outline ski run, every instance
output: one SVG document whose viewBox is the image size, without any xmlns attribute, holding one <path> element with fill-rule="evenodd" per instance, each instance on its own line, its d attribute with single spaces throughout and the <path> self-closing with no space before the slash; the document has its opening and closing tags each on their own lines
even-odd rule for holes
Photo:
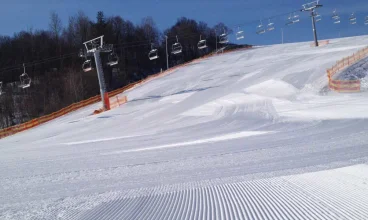
<svg viewBox="0 0 368 220">
<path fill-rule="evenodd" d="M 128 103 L 110 111 L 95 115 L 90 114 L 100 106 L 100 102 L 37 127 L 0 140 L 0 219 L 202 219 L 368 219 L 368 93 L 339 93 L 329 90 L 326 70 L 343 58 L 348 56 L 368 45 L 368 36 L 329 40 L 330 44 L 318 48 L 310 47 L 310 42 L 267 46 L 228 53 L 196 61 L 169 74 L 136 87 L 119 96 L 128 96 Z M 359 70 L 359 77 L 366 77 L 365 64 L 359 63 L 340 74 L 340 78 L 348 78 L 354 68 Z"/>
</svg>

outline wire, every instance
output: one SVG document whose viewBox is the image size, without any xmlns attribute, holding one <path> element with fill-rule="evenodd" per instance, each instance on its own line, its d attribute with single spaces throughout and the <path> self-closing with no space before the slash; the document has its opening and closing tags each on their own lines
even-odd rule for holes
<svg viewBox="0 0 368 220">
<path fill-rule="evenodd" d="M 25 67 L 35 66 L 38 65 L 63 59 L 65 59 L 71 57 L 76 56 L 79 54 L 74 52 L 75 53 L 66 54 L 48 58 L 41 60 L 25 63 Z M 127 43 L 114 45 L 114 49 L 137 48 L 136 47 L 148 46 L 151 45 L 151 41 L 148 40 L 144 41 L 135 41 L 138 42 L 144 42 L 140 44 L 129 44 Z M 17 65 L 1 69 L 0 70 L 1 73 L 3 73 L 21 69 L 23 69 L 23 64 L 19 64 L 21 65 Z M 199 37 L 199 34 L 192 34 L 188 35 L 185 35 L 180 37 L 179 39 L 192 39 L 196 37 Z M 119 45 L 125 45 L 123 46 L 118 47 L 120 46 Z"/>
<path fill-rule="evenodd" d="M 24 63 L 25 67 L 28 67 L 45 63 L 50 62 L 67 58 L 71 57 L 78 54 L 78 53 L 73 52 L 75 53 L 66 54 L 53 57 L 48 58 L 41 60 L 31 62 L 27 63 Z M 18 65 L 1 69 L 0 68 L 0 72 L 6 72 L 18 69 L 23 69 L 23 64 L 19 65 Z"/>
<path fill-rule="evenodd" d="M 75 53 L 71 53 L 57 56 L 48 58 L 41 60 L 25 63 L 25 67 L 35 66 L 38 65 L 63 59 L 64 59 L 78 55 L 78 53 L 73 52 Z M 114 49 L 120 49 L 131 48 L 140 47 L 144 46 L 151 45 L 152 41 L 150 40 L 143 40 L 139 41 L 134 41 L 117 44 L 114 45 Z M 192 33 L 194 34 L 180 35 L 180 34 L 173 36 L 167 36 L 167 39 L 171 41 L 172 39 L 176 40 L 176 36 L 178 36 L 180 42 L 181 39 L 194 39 L 195 37 L 199 37 L 200 34 L 196 33 Z M 23 64 L 21 65 L 17 65 L 8 67 L 1 69 L 0 68 L 0 73 L 2 73 L 16 70 L 21 69 L 23 69 Z M 299 10 L 294 10 L 294 11 L 282 13 L 283 14 L 274 15 L 267 18 L 268 19 L 272 19 L 290 14 L 293 13 L 301 11 Z M 234 25 L 237 27 L 243 27 L 250 24 L 259 22 L 259 20 L 251 20 L 253 21 L 248 21 L 240 24 Z M 179 28 L 178 31 L 182 31 L 190 29 L 192 29 L 192 27 L 188 27 L 186 28 Z"/>
</svg>

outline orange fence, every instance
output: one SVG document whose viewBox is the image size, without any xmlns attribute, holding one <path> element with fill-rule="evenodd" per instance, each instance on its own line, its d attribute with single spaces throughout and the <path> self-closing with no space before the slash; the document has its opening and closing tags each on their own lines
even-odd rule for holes
<svg viewBox="0 0 368 220">
<path fill-rule="evenodd" d="M 329 79 L 329 88 L 336 91 L 341 92 L 360 92 L 361 86 L 361 81 L 359 80 L 339 80 L 333 79 L 336 74 L 337 73 L 342 70 L 354 64 L 364 58 L 367 57 L 368 53 L 368 47 L 366 47 L 355 53 L 351 56 L 345 58 L 337 62 L 332 68 L 328 69 L 327 70 L 327 75 Z"/>
<path fill-rule="evenodd" d="M 2 130 L 0 130 L 0 138 L 3 138 L 10 135 L 29 129 L 34 127 L 52 120 L 59 117 L 86 106 L 97 102 L 101 100 L 100 96 L 96 96 L 90 98 L 86 100 L 84 100 L 78 103 L 73 103 L 73 104 L 58 111 L 41 117 L 36 119 L 34 119 L 25 123 L 6 128 Z"/>
<path fill-rule="evenodd" d="M 318 41 L 319 46 L 324 46 L 329 44 L 329 40 L 321 40 L 323 41 Z M 311 42 L 313 43 L 310 43 L 310 47 L 315 47 L 315 42 Z"/>
<path fill-rule="evenodd" d="M 48 115 L 43 116 L 18 125 L 13 126 L 0 130 L 0 139 L 14 134 L 34 127 L 52 120 L 87 106 L 101 101 L 101 96 L 97 95 L 86 100 L 73 104 Z M 132 88 L 143 84 L 156 78 L 164 76 L 172 72 L 177 69 L 192 63 L 197 62 L 204 59 L 214 55 L 216 53 L 213 53 L 200 58 L 199 58 L 183 64 L 174 67 L 162 72 L 152 75 L 151 75 L 146 78 L 113 91 L 107 93 L 110 98 L 110 108 L 112 109 L 124 104 L 128 101 L 126 96 L 122 97 L 117 97 L 117 95 L 126 91 Z M 230 52 L 252 48 L 250 47 L 235 49 L 223 52 L 223 54 Z M 101 112 L 101 110 L 96 110 L 97 113 Z"/>
<path fill-rule="evenodd" d="M 111 100 L 110 107 L 111 109 L 116 108 L 126 103 L 127 101 L 127 97 L 125 96 L 119 98 L 117 95 L 112 101 Z"/>
</svg>

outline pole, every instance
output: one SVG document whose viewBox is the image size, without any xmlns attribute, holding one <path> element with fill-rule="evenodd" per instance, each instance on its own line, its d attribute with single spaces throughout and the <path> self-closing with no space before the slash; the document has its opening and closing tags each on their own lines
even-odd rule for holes
<svg viewBox="0 0 368 220">
<path fill-rule="evenodd" d="M 284 37 L 283 28 L 281 28 L 282 42 L 283 45 L 284 43 Z"/>
<path fill-rule="evenodd" d="M 215 30 L 216 43 L 216 55 L 217 53 L 217 32 Z"/>
<path fill-rule="evenodd" d="M 109 102 L 106 91 L 106 88 L 104 76 L 102 65 L 100 57 L 100 52 L 101 51 L 97 50 L 94 52 L 94 56 L 96 64 L 97 73 L 99 82 L 101 98 L 103 105 L 103 109 L 104 111 L 109 110 Z"/>
<path fill-rule="evenodd" d="M 166 39 L 166 55 L 167 67 L 167 71 L 169 69 L 168 58 L 168 37 L 166 36 L 165 35 Z"/>
<path fill-rule="evenodd" d="M 316 47 L 320 46 L 318 44 L 317 34 L 315 22 L 315 14 L 313 9 L 311 12 L 312 20 L 313 31 L 314 37 L 315 45 Z"/>
</svg>

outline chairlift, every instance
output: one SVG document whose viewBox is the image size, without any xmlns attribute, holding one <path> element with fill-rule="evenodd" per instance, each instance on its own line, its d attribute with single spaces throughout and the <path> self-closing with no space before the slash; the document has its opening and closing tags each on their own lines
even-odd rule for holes
<svg viewBox="0 0 368 220">
<path fill-rule="evenodd" d="M 172 54 L 176 54 L 174 55 L 182 53 L 182 47 L 178 40 L 178 38 L 176 35 L 177 42 L 172 45 Z"/>
<path fill-rule="evenodd" d="M 153 48 L 153 44 L 151 44 L 151 49 L 148 55 L 148 56 L 150 60 L 154 60 L 159 58 L 158 54 L 158 50 Z"/>
<path fill-rule="evenodd" d="M 108 60 L 107 65 L 112 66 L 117 65 L 119 61 L 119 58 L 117 54 L 112 50 L 112 51 L 108 56 Z"/>
<path fill-rule="evenodd" d="M 332 19 L 334 20 L 334 24 L 340 24 L 341 23 L 339 15 L 337 13 L 336 8 L 333 12 Z"/>
<path fill-rule="evenodd" d="M 20 85 L 19 87 L 23 89 L 30 87 L 31 81 L 31 79 L 25 71 L 25 64 L 23 64 L 24 71 L 20 76 Z"/>
<path fill-rule="evenodd" d="M 275 29 L 273 21 L 272 23 L 270 19 L 269 18 L 269 22 L 267 26 L 267 31 L 273 31 Z"/>
<path fill-rule="evenodd" d="M 239 40 L 244 39 L 244 32 L 241 30 L 240 29 L 238 26 L 238 31 L 236 33 L 236 39 Z"/>
<path fill-rule="evenodd" d="M 227 32 L 226 34 L 225 30 L 224 28 L 224 33 L 219 36 L 219 41 L 217 41 L 221 44 L 225 44 L 229 42 Z"/>
<path fill-rule="evenodd" d="M 290 25 L 294 24 L 292 17 L 292 15 L 290 14 L 287 20 L 286 25 Z"/>
<path fill-rule="evenodd" d="M 200 40 L 197 45 L 198 49 L 201 50 L 207 48 L 206 41 L 207 40 L 202 40 L 201 38 L 201 34 L 200 36 Z"/>
<path fill-rule="evenodd" d="M 353 24 L 353 25 L 357 23 L 357 19 L 354 13 L 352 13 L 349 19 L 351 24 Z"/>
<path fill-rule="evenodd" d="M 299 22 L 300 21 L 299 16 L 300 15 L 298 15 L 294 13 L 295 14 L 290 14 L 287 21 L 286 25 L 291 25 Z"/>
<path fill-rule="evenodd" d="M 4 82 L 0 81 L 0 95 L 4 94 L 3 93 L 3 83 Z"/>
<path fill-rule="evenodd" d="M 368 15 L 367 17 L 366 15 L 364 24 L 367 25 L 368 25 Z"/>
<path fill-rule="evenodd" d="M 318 22 L 322 20 L 322 19 L 321 15 L 316 12 L 315 15 L 315 22 Z"/>
<path fill-rule="evenodd" d="M 257 27 L 256 33 L 259 34 L 264 34 L 266 31 L 262 23 L 262 21 L 260 21 L 260 23 Z"/>
<path fill-rule="evenodd" d="M 355 21 L 356 19 L 356 17 L 354 13 L 352 13 L 349 19 L 351 21 Z"/>
<path fill-rule="evenodd" d="M 333 12 L 332 19 L 337 20 L 341 19 L 340 18 L 338 14 L 337 13 L 336 8 Z"/>
<path fill-rule="evenodd" d="M 299 16 L 299 15 L 294 12 L 293 21 L 293 23 L 298 23 L 300 21 Z"/>
<path fill-rule="evenodd" d="M 81 57 L 85 57 L 85 53 L 84 53 L 83 49 L 80 49 L 78 56 Z"/>
<path fill-rule="evenodd" d="M 92 61 L 88 59 L 82 64 L 82 68 L 84 72 L 88 72 L 92 70 L 93 69 L 92 66 Z"/>
</svg>

